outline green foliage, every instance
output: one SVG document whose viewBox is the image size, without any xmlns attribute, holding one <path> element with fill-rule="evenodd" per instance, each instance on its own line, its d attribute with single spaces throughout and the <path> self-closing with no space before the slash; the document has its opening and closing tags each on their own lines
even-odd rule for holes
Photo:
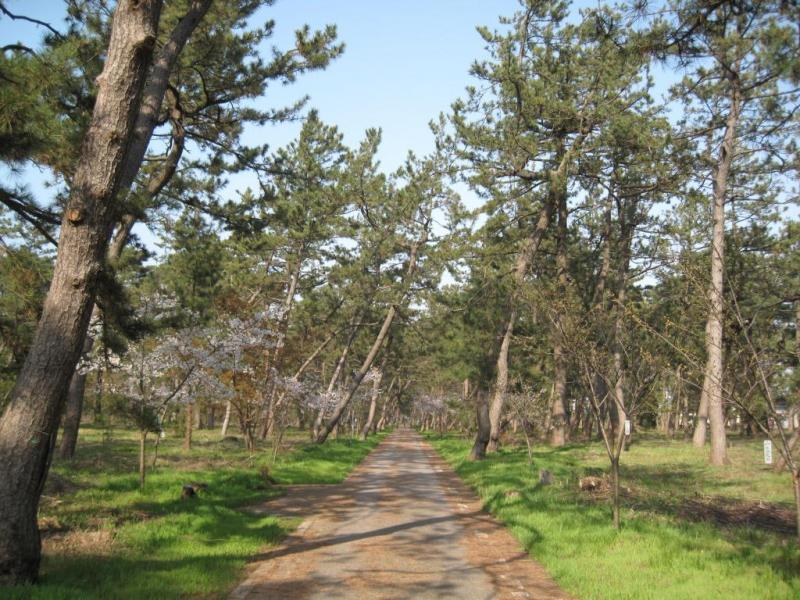
<svg viewBox="0 0 800 600">
<path fill-rule="evenodd" d="M 0 407 L 13 383 L 25 357 L 33 336 L 43 302 L 50 271 L 49 261 L 26 248 L 11 248 L 6 246 L 0 252 Z"/>
</svg>

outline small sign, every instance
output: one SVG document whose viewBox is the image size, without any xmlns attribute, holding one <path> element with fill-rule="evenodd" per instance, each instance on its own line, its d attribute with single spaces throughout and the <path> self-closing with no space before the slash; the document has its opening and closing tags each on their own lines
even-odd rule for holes
<svg viewBox="0 0 800 600">
<path fill-rule="evenodd" d="M 772 446 L 772 442 L 769 440 L 764 440 L 764 461 L 766 465 L 771 465 L 773 461 L 772 449 L 773 450 Z"/>
<path fill-rule="evenodd" d="M 624 428 L 626 437 L 631 435 L 631 421 L 627 419 L 626 418 Z"/>
</svg>

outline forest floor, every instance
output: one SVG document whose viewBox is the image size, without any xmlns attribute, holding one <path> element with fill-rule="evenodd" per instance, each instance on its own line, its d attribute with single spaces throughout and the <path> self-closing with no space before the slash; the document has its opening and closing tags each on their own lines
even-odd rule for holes
<svg viewBox="0 0 800 600">
<path fill-rule="evenodd" d="M 250 576 L 230 595 L 231 600 L 279 599 L 284 600 L 347 598 L 369 599 L 497 599 L 535 598 L 544 600 L 569 598 L 506 530 L 481 508 L 481 503 L 450 468 L 417 433 L 403 429 L 390 435 L 342 484 L 331 486 L 294 486 L 282 497 L 256 506 L 253 510 L 260 514 L 304 518 L 303 525 L 280 546 L 262 553 L 250 568 Z"/>
<path fill-rule="evenodd" d="M 273 449 L 268 443 L 251 454 L 235 436 L 221 441 L 218 431 L 196 430 L 191 450 L 183 450 L 181 437 L 170 432 L 160 445 L 157 468 L 148 470 L 145 488 L 140 490 L 137 471 L 138 434 L 130 430 L 83 426 L 76 456 L 69 461 L 55 460 L 39 509 L 44 553 L 40 582 L 34 586 L 0 587 L 2 600 L 197 599 L 224 598 L 240 580 L 251 557 L 278 543 L 300 523 L 299 518 L 256 515 L 243 508 L 283 493 L 271 480 L 284 484 L 338 484 L 386 435 L 380 434 L 365 442 L 348 439 L 331 440 L 323 446 L 308 443 L 308 432 L 288 433 L 273 465 L 270 460 Z M 195 498 L 181 500 L 182 485 L 197 482 L 208 484 Z M 153 444 L 148 440 L 148 468 L 153 454 Z"/>
<path fill-rule="evenodd" d="M 567 591 L 582 599 L 687 599 L 721 597 L 735 599 L 800 599 L 800 548 L 794 536 L 794 512 L 791 480 L 787 472 L 777 474 L 763 464 L 761 440 L 731 437 L 729 452 L 732 464 L 721 469 L 708 466 L 707 449 L 699 451 L 683 440 L 672 440 L 656 435 L 638 434 L 629 452 L 623 453 L 621 465 L 622 527 L 618 532 L 612 528 L 607 482 L 608 460 L 600 443 L 575 443 L 562 448 L 535 445 L 530 464 L 523 440 L 507 440 L 503 448 L 479 464 L 466 460 L 472 439 L 427 433 L 427 439 L 467 483 L 479 494 L 486 506 Z M 580 491 L 579 479 L 589 476 L 598 478 L 602 484 L 593 492 Z M 540 484 L 540 471 L 549 470 L 553 480 L 551 485 Z"/>
</svg>

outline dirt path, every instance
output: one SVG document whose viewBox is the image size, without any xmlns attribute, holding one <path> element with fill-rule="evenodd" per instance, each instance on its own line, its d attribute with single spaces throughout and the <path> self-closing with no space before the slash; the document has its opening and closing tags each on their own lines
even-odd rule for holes
<svg viewBox="0 0 800 600">
<path fill-rule="evenodd" d="M 306 518 L 301 526 L 283 545 L 256 558 L 248 578 L 230 595 L 231 600 L 275 599 L 415 599 L 442 598 L 487 599 L 565 599 L 569 598 L 527 554 L 502 526 L 481 510 L 479 501 L 418 434 L 404 429 L 389 436 L 351 475 L 345 483 L 339 485 L 290 487 L 286 496 L 257 507 L 264 514 L 298 515 Z"/>
</svg>

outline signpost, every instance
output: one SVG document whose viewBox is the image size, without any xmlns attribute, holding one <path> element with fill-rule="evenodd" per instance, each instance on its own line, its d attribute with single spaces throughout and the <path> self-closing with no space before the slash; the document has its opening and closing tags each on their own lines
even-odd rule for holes
<svg viewBox="0 0 800 600">
<path fill-rule="evenodd" d="M 772 449 L 773 450 L 772 446 L 772 442 L 769 440 L 764 440 L 764 461 L 766 465 L 771 465 L 773 461 Z"/>
</svg>

